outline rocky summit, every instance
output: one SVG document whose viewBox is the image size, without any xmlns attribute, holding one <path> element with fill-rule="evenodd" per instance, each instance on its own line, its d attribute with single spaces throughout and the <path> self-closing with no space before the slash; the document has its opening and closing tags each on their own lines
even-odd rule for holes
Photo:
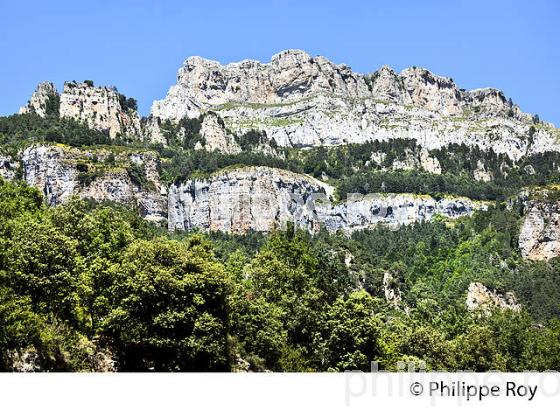
<svg viewBox="0 0 560 410">
<path fill-rule="evenodd" d="M 558 130 L 549 124 L 545 124 L 536 131 L 531 141 L 527 137 L 534 116 L 525 113 L 499 90 L 488 88 L 467 91 L 458 87 L 451 78 L 438 76 L 425 69 L 413 67 L 397 73 L 387 66 L 366 75 L 353 72 L 348 66 L 335 64 L 321 56 L 313 57 L 300 50 L 287 50 L 276 55 L 266 64 L 250 60 L 225 65 L 198 57 L 192 57 L 186 60 L 177 75 L 177 84 L 171 87 L 165 99 L 154 102 L 151 111 L 152 117 L 177 121 L 183 118 L 196 118 L 211 111 L 217 113 L 223 120 L 227 129 L 233 132 L 244 132 L 251 129 L 262 130 L 280 146 L 299 147 L 333 146 L 352 143 L 358 144 L 376 140 L 411 139 L 427 149 L 436 149 L 452 144 L 465 144 L 507 155 L 516 160 L 525 155 L 559 149 Z"/>
</svg>

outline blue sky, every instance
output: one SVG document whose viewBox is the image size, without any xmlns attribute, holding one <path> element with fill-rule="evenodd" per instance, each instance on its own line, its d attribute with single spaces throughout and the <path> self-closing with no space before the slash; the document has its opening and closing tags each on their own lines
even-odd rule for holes
<svg viewBox="0 0 560 410">
<path fill-rule="evenodd" d="M 526 111 L 539 114 L 541 119 L 560 124 L 560 2 L 553 0 L 515 1 L 364 1 L 351 0 L 293 1 L 176 1 L 114 0 L 110 1 L 0 0 L 0 47 L 3 57 L 0 64 L 0 114 L 11 114 L 27 101 L 37 83 L 44 80 L 54 81 L 60 90 L 65 80 L 93 80 L 100 85 L 116 85 L 121 92 L 138 100 L 142 114 L 147 114 L 153 100 L 163 98 L 170 86 L 175 83 L 177 69 L 188 56 L 199 55 L 226 63 L 247 58 L 269 61 L 270 56 L 284 49 L 297 48 L 325 56 L 337 63 L 346 63 L 358 72 L 370 72 L 387 63 L 398 71 L 413 65 L 426 67 L 435 73 L 452 77 L 461 88 L 495 87 L 501 89 Z"/>
</svg>

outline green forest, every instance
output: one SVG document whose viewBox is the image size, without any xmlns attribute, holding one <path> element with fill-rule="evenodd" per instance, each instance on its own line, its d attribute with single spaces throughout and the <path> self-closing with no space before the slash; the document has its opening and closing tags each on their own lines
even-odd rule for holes
<svg viewBox="0 0 560 410">
<path fill-rule="evenodd" d="M 441 161 L 442 174 L 389 169 L 393 161 L 421 150 L 413 141 L 402 140 L 304 150 L 280 149 L 261 132 L 236 136 L 244 152 L 230 155 L 193 149 L 200 140 L 200 119 L 182 122 L 186 134 L 180 138 L 177 125 L 163 124 L 169 143 L 168 147 L 120 138 L 111 140 L 106 133 L 91 130 L 81 123 L 56 117 L 56 110 L 45 118 L 30 114 L 0 117 L 0 143 L 3 154 L 12 154 L 33 143 L 54 143 L 77 147 L 103 146 L 109 148 L 119 145 L 157 152 L 161 161 L 159 173 L 167 184 L 205 175 L 233 165 L 266 165 L 325 178 L 336 187 L 339 200 L 350 192 L 407 192 L 437 196 L 451 194 L 492 201 L 489 209 L 461 219 L 438 219 L 394 230 L 382 227 L 354 233 L 351 237 L 322 231 L 314 236 L 294 228 L 265 235 L 252 232 L 242 236 L 199 232 L 175 233 L 139 218 L 137 210 L 112 203 L 96 203 L 75 198 L 55 207 L 46 206 L 41 192 L 22 183 L 20 174 L 11 182 L 0 179 L 0 371 L 23 370 L 20 363 L 35 366 L 28 370 L 56 371 L 256 371 L 311 372 L 369 370 L 373 360 L 384 370 L 397 370 L 401 362 L 414 363 L 429 370 L 510 371 L 560 369 L 560 261 L 533 262 L 522 259 L 518 249 L 518 235 L 524 208 L 515 195 L 521 187 L 559 183 L 558 153 L 537 155 L 514 164 L 507 156 L 457 145 L 430 152 Z M 465 301 L 469 284 L 477 281 L 500 293 L 514 291 L 522 310 L 468 311 Z M 490 182 L 475 181 L 472 176 L 480 160 L 495 177 Z M 146 184 L 144 170 L 132 165 L 128 172 L 135 185 Z M 253 148 L 264 142 L 272 144 L 279 155 L 267 155 Z M 384 296 L 385 277 L 399 297 L 390 301 Z M 371 164 L 371 152 L 386 152 L 385 164 Z"/>
<path fill-rule="evenodd" d="M 396 370 L 401 360 L 434 370 L 505 370 L 510 371 L 560 369 L 560 263 L 522 261 L 515 246 L 519 222 L 519 210 L 495 207 L 471 218 L 420 224 L 395 231 L 382 228 L 354 234 L 351 239 L 322 232 L 314 237 L 294 229 L 265 236 L 256 233 L 243 236 L 191 232 L 175 236 L 140 219 L 134 211 L 109 204 L 96 204 L 75 199 L 53 209 L 45 206 L 40 192 L 23 184 L 2 181 L 0 185 L 0 369 L 10 371 L 20 355 L 32 355 L 42 371 L 236 371 L 240 370 L 308 372 L 317 371 L 370 370 L 370 361 L 378 361 L 381 369 Z M 523 306 L 522 312 L 496 311 L 487 316 L 465 308 L 466 289 L 471 281 L 480 281 L 497 290 L 514 290 Z M 390 272 L 403 297 L 397 305 L 387 302 L 382 293 L 384 272 Z"/>
</svg>

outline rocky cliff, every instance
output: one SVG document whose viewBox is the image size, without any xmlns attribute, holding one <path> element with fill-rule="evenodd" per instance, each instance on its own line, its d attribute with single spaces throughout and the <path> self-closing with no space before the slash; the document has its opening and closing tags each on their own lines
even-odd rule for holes
<svg viewBox="0 0 560 410">
<path fill-rule="evenodd" d="M 490 290 L 480 282 L 474 282 L 469 285 L 467 293 L 466 306 L 468 310 L 479 310 L 484 315 L 490 315 L 493 309 L 519 311 L 521 307 L 515 296 L 512 292 L 508 292 L 502 295 L 494 290 Z"/>
<path fill-rule="evenodd" d="M 485 203 L 464 198 L 452 197 L 437 199 L 427 195 L 401 194 L 353 194 L 344 200 L 335 202 L 334 187 L 309 176 L 269 167 L 243 167 L 220 171 L 205 179 L 196 179 L 166 186 L 160 179 L 157 154 L 149 151 L 139 152 L 127 150 L 116 155 L 106 148 L 79 149 L 60 145 L 31 145 L 21 152 L 22 177 L 28 184 L 37 188 L 44 194 L 47 204 L 55 206 L 75 196 L 101 201 L 111 201 L 136 207 L 145 219 L 167 224 L 169 230 L 184 230 L 197 229 L 235 233 L 244 233 L 250 231 L 268 232 L 285 228 L 288 222 L 314 233 L 324 227 L 331 232 L 340 231 L 348 233 L 382 224 L 393 228 L 431 219 L 436 215 L 453 218 L 468 215 L 476 210 L 487 209 Z M 20 163 L 10 157 L 0 157 L 0 174 L 8 179 L 13 179 Z M 143 176 L 135 176 L 139 171 Z"/>
<path fill-rule="evenodd" d="M 474 210 L 486 208 L 485 204 L 464 198 L 446 198 L 437 200 L 431 197 L 408 194 L 386 194 L 354 195 L 341 203 L 333 203 L 332 193 L 334 189 L 326 184 L 312 178 L 287 171 L 264 167 L 245 167 L 221 172 L 207 179 L 187 181 L 181 184 L 171 186 L 169 192 L 168 225 L 170 230 L 187 230 L 195 228 L 218 231 L 240 233 L 251 231 L 267 232 L 285 228 L 288 222 L 314 233 L 323 227 L 330 231 L 351 232 L 355 230 L 371 228 L 380 224 L 395 227 L 430 219 L 437 214 L 452 218 L 471 214 Z"/>
<path fill-rule="evenodd" d="M 54 106 L 55 110 L 58 109 L 59 99 L 59 95 L 54 84 L 51 82 L 43 82 L 38 85 L 31 98 L 26 105 L 20 108 L 19 114 L 34 113 L 44 118 L 49 112 L 49 105 Z"/>
<path fill-rule="evenodd" d="M 542 200 L 529 200 L 526 205 L 527 211 L 521 227 L 519 238 L 519 246 L 522 256 L 531 260 L 548 260 L 552 258 L 560 256 L 560 203 L 544 199 Z"/>
<path fill-rule="evenodd" d="M 60 115 L 63 117 L 78 119 L 84 121 L 92 128 L 107 132 L 113 138 L 120 136 L 124 138 L 127 136 L 132 137 L 137 137 L 141 135 L 140 122 L 139 116 L 135 109 L 127 107 L 115 87 L 96 87 L 89 83 L 68 82 L 64 84 L 64 89 L 60 99 Z"/>
<path fill-rule="evenodd" d="M 111 201 L 136 207 L 141 215 L 148 220 L 163 222 L 166 217 L 165 187 L 160 183 L 156 165 L 157 157 L 152 153 L 128 153 L 120 154 L 113 161 L 111 152 L 106 150 L 83 150 L 66 147 L 47 145 L 33 145 L 24 150 L 21 157 L 23 168 L 23 178 L 28 184 L 37 188 L 45 195 L 47 204 L 54 206 L 75 196 L 101 201 Z M 126 169 L 134 164 L 145 173 L 144 187 L 132 180 L 131 173 Z"/>
<path fill-rule="evenodd" d="M 19 162 L 10 156 L 0 152 L 0 177 L 9 180 L 13 180 L 16 176 L 17 171 L 18 171 L 20 166 Z"/>
<path fill-rule="evenodd" d="M 344 64 L 338 65 L 321 56 L 313 57 L 300 50 L 286 50 L 272 57 L 269 63 L 248 60 L 225 65 L 199 57 L 189 57 L 178 71 L 176 85 L 172 86 L 164 99 L 153 103 L 150 117 L 141 123 L 138 113 L 115 88 L 93 86 L 91 82 L 67 82 L 60 96 L 52 83 L 41 83 L 22 112 L 34 112 L 44 117 L 53 98 L 60 100 L 57 113 L 63 117 L 85 121 L 90 127 L 106 132 L 113 138 L 142 139 L 166 145 L 167 139 L 161 125 L 166 119 L 176 123 L 185 118 L 206 118 L 201 148 L 232 153 L 240 151 L 232 137 L 253 130 L 264 131 L 268 140 L 282 147 L 301 147 L 331 146 L 395 139 L 412 139 L 427 150 L 438 149 L 454 144 L 462 144 L 506 155 L 515 161 L 532 154 L 560 150 L 560 131 L 550 124 L 538 122 L 537 118 L 525 113 L 498 89 L 484 88 L 467 91 L 458 87 L 451 78 L 436 75 L 423 68 L 413 67 L 398 73 L 386 66 L 370 74 L 356 73 Z"/>
<path fill-rule="evenodd" d="M 370 74 L 355 73 L 347 65 L 337 65 L 320 56 L 314 57 L 302 51 L 287 50 L 272 57 L 269 63 L 248 60 L 225 65 L 198 57 L 188 58 L 178 72 L 177 81 L 163 100 L 154 102 L 150 117 L 140 120 L 134 100 L 127 99 L 114 88 L 94 86 L 92 82 L 66 82 L 60 95 L 52 83 L 41 83 L 21 112 L 75 119 L 114 138 L 148 141 L 164 145 L 174 143 L 179 149 L 216 151 L 234 156 L 249 150 L 286 159 L 282 147 L 301 148 L 394 140 L 412 140 L 418 145 L 413 149 L 402 143 L 397 154 L 371 149 L 365 166 L 378 171 L 419 170 L 437 174 L 448 172 L 440 151 L 430 151 L 458 143 L 503 155 L 499 166 L 492 169 L 491 159 L 469 161 L 470 172 L 476 180 L 492 181 L 508 167 L 503 158 L 517 161 L 537 153 L 560 152 L 560 131 L 524 112 L 499 90 L 488 88 L 467 91 L 458 87 L 451 78 L 438 76 L 423 68 L 413 67 L 398 73 L 386 66 Z M 147 218 L 162 221 L 168 216 L 169 230 L 197 228 L 229 232 L 266 231 L 284 227 L 289 221 L 313 232 L 324 226 L 331 231 L 341 230 L 348 232 L 384 224 L 393 227 L 430 219 L 438 214 L 450 217 L 466 215 L 487 205 L 464 198 L 443 198 L 399 193 L 352 196 L 339 203 L 332 202 L 334 187 L 307 176 L 265 167 L 229 169 L 208 177 L 167 186 L 160 181 L 155 153 L 125 151 L 117 155 L 117 164 L 106 163 L 110 151 L 81 149 L 50 145 L 33 145 L 22 152 L 19 158 L 0 155 L 0 175 L 11 180 L 21 173 L 26 180 L 43 191 L 49 204 L 56 205 L 73 195 L 132 204 Z M 530 208 L 521 231 L 520 246 L 523 256 L 533 259 L 548 259 L 558 255 L 556 209 L 534 203 Z M 532 165 L 514 164 L 523 174 L 531 175 L 536 172 Z M 146 175 L 139 180 L 130 167 L 142 168 Z M 196 130 L 187 135 L 188 126 Z"/>
<path fill-rule="evenodd" d="M 73 81 L 64 83 L 63 93 L 59 94 L 53 83 L 47 82 L 40 83 L 28 103 L 20 109 L 20 113 L 35 113 L 40 116 L 44 117 L 48 114 L 56 115 L 65 118 L 69 118 L 86 123 L 90 128 L 105 132 L 112 138 L 120 137 L 124 139 L 140 139 L 142 134 L 140 117 L 135 107 L 126 105 L 128 100 L 113 87 L 95 87 L 91 81 L 80 83 Z"/>
<path fill-rule="evenodd" d="M 553 150 L 560 150 L 558 130 L 549 124 L 541 124 L 531 139 L 527 137 L 534 118 L 524 113 L 498 90 L 489 88 L 466 91 L 458 88 L 451 78 L 437 76 L 424 69 L 415 67 L 404 70 L 398 74 L 386 66 L 372 74 L 363 75 L 353 72 L 348 66 L 335 64 L 322 57 L 312 57 L 303 51 L 289 50 L 276 55 L 266 64 L 250 60 L 225 65 L 198 57 L 188 58 L 179 70 L 176 85 L 172 86 L 164 100 L 154 102 L 151 113 L 153 117 L 175 121 L 185 117 L 196 118 L 209 111 L 217 113 L 232 133 L 242 133 L 252 129 L 262 130 L 281 146 L 296 147 L 327 146 L 391 139 L 413 139 L 426 149 L 437 149 L 453 143 L 468 145 L 505 154 L 516 160 L 526 155 Z"/>
</svg>

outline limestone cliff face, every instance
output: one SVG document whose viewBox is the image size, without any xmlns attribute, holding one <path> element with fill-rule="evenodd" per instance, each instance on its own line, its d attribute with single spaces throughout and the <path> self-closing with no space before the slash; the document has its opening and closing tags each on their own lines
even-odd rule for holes
<svg viewBox="0 0 560 410">
<path fill-rule="evenodd" d="M 422 68 L 413 67 L 402 71 L 401 76 L 404 83 L 405 89 L 413 105 L 446 115 L 462 115 L 462 106 L 465 105 L 464 97 L 454 83 L 452 79 L 445 77 L 436 76 L 427 70 Z"/>
<path fill-rule="evenodd" d="M 547 201 L 537 201 L 528 201 L 527 208 L 527 212 L 520 231 L 519 240 L 519 246 L 522 256 L 531 260 L 548 260 L 552 258 L 560 256 L 560 202 L 551 203 Z"/>
<path fill-rule="evenodd" d="M 66 201 L 73 196 L 101 201 L 108 200 L 137 207 L 141 215 L 149 220 L 160 222 L 166 218 L 166 208 L 165 187 L 160 183 L 156 167 L 157 158 L 153 153 L 131 154 L 124 154 L 117 158 L 120 162 L 134 163 L 142 166 L 145 172 L 149 187 L 141 187 L 133 182 L 126 169 L 116 166 L 102 167 L 98 165 L 107 159 L 109 152 L 85 152 L 77 149 L 48 145 L 35 145 L 24 150 L 21 157 L 23 165 L 23 178 L 28 184 L 37 188 L 45 195 L 47 204 L 54 206 Z M 91 178 L 80 177 L 87 175 Z"/>
<path fill-rule="evenodd" d="M 152 152 L 127 152 L 116 155 L 109 163 L 111 152 L 104 149 L 88 150 L 52 145 L 32 145 L 21 153 L 23 177 L 28 184 L 37 188 L 44 194 L 47 204 L 55 206 L 75 196 L 102 201 L 111 201 L 136 207 L 141 215 L 148 220 L 166 224 L 170 230 L 184 230 L 197 229 L 235 233 L 245 233 L 249 231 L 268 232 L 286 228 L 288 222 L 314 233 L 323 227 L 332 232 L 341 231 L 348 233 L 381 225 L 397 228 L 401 226 L 429 220 L 437 215 L 453 218 L 471 214 L 474 210 L 486 209 L 486 204 L 464 198 L 451 198 L 436 199 L 426 195 L 388 194 L 352 195 L 341 203 L 333 203 L 334 187 L 308 176 L 268 167 L 246 167 L 222 171 L 206 179 L 187 181 L 167 187 L 160 181 L 157 155 Z M 141 186 L 130 172 L 131 168 L 141 169 L 145 176 Z M 0 168 L 4 175 L 9 169 L 5 166 Z"/>
<path fill-rule="evenodd" d="M 58 99 L 59 96 L 55 86 L 52 82 L 43 82 L 38 85 L 31 98 L 26 105 L 20 108 L 19 113 L 22 114 L 30 113 L 34 113 L 44 118 L 47 114 L 47 108 L 50 100 L 54 98 Z"/>
<path fill-rule="evenodd" d="M 273 104 L 296 100 L 317 93 L 330 93 L 358 97 L 368 94 L 368 89 L 364 80 L 345 66 L 337 66 L 323 57 L 311 58 L 306 52 L 295 50 L 288 50 L 273 56 L 269 64 L 262 64 L 257 61 L 248 60 L 223 66 L 218 62 L 196 57 L 188 58 L 179 70 L 177 77 L 178 84 L 170 89 L 168 96 L 164 101 L 155 101 L 152 111 L 152 115 L 166 119 L 176 119 L 184 117 L 198 117 L 204 109 L 230 102 L 245 102 L 267 104 Z"/>
<path fill-rule="evenodd" d="M 228 154 L 233 154 L 241 152 L 241 149 L 235 140 L 235 136 L 228 132 L 221 118 L 216 113 L 210 112 L 205 115 L 202 121 L 200 132 L 201 135 L 204 139 L 205 143 L 204 148 L 209 151 L 217 151 Z"/>
<path fill-rule="evenodd" d="M 20 109 L 20 113 L 35 113 L 44 118 L 48 113 L 48 103 L 51 102 L 51 107 L 55 111 L 50 113 L 63 117 L 85 122 L 90 128 L 105 132 L 112 138 L 120 136 L 124 139 L 139 139 L 142 135 L 140 117 L 137 111 L 129 107 L 123 106 L 123 100 L 115 87 L 96 87 L 90 82 L 80 83 L 73 81 L 64 83 L 64 90 L 60 95 L 52 82 L 46 82 L 40 83 L 28 103 Z"/>
<path fill-rule="evenodd" d="M 312 178 L 287 171 L 263 167 L 246 167 L 223 172 L 204 180 L 189 180 L 182 184 L 171 186 L 169 193 L 168 225 L 170 230 L 187 230 L 195 228 L 206 230 L 240 233 L 251 231 L 267 232 L 284 228 L 288 222 L 314 233 L 323 227 L 331 231 L 341 230 L 348 233 L 357 230 L 371 228 L 379 224 L 395 227 L 431 219 L 437 213 L 451 218 L 467 215 L 478 209 L 484 209 L 486 205 L 463 198 L 448 198 L 437 200 L 431 197 L 408 194 L 373 194 L 365 196 L 355 195 L 342 204 L 333 204 L 330 199 L 334 188 Z"/>
<path fill-rule="evenodd" d="M 39 145 L 30 147 L 24 150 L 22 157 L 24 180 L 31 186 L 33 186 L 40 190 L 45 196 L 47 204 L 52 205 L 56 205 L 66 200 L 78 189 L 77 170 L 64 150 L 60 147 L 44 145 Z"/>
<path fill-rule="evenodd" d="M 237 134 L 253 129 L 265 131 L 268 138 L 275 140 L 279 146 L 294 147 L 328 146 L 391 139 L 413 139 L 426 149 L 438 149 L 453 143 L 470 145 L 505 154 L 515 160 L 534 153 L 560 150 L 557 140 L 559 131 L 550 124 L 543 124 L 529 141 L 528 135 L 532 116 L 525 114 L 498 90 L 493 89 L 461 90 L 450 78 L 437 76 L 424 69 L 413 67 L 398 74 L 386 66 L 369 75 L 357 74 L 345 65 L 337 65 L 322 57 L 313 57 L 302 51 L 290 50 L 274 55 L 270 62 L 265 64 L 255 61 L 245 61 L 224 65 L 198 57 L 190 57 L 179 70 L 176 85 L 172 86 L 164 100 L 154 102 L 151 113 L 153 117 L 177 121 L 185 117 L 194 118 L 212 110 L 221 117 L 230 131 Z"/>
<path fill-rule="evenodd" d="M 136 137 L 141 135 L 140 120 L 138 113 L 131 109 L 127 109 L 121 105 L 118 92 L 115 88 L 105 87 L 96 87 L 87 83 L 68 82 L 64 84 L 64 90 L 60 97 L 60 116 L 85 121 L 91 128 L 107 132 L 112 139 L 120 135 L 123 137 L 129 136 Z"/>
<path fill-rule="evenodd" d="M 171 186 L 169 193 L 168 225 L 170 230 L 186 230 L 196 228 L 215 231 L 242 233 L 249 231 L 267 232 L 284 228 L 287 222 L 294 222 L 300 225 L 307 225 L 309 216 L 304 206 L 304 201 L 297 202 L 299 197 L 306 198 L 313 194 L 325 193 L 324 189 L 311 178 L 286 171 L 263 167 L 248 167 L 224 172 L 205 180 L 192 180 L 176 186 Z"/>
</svg>

